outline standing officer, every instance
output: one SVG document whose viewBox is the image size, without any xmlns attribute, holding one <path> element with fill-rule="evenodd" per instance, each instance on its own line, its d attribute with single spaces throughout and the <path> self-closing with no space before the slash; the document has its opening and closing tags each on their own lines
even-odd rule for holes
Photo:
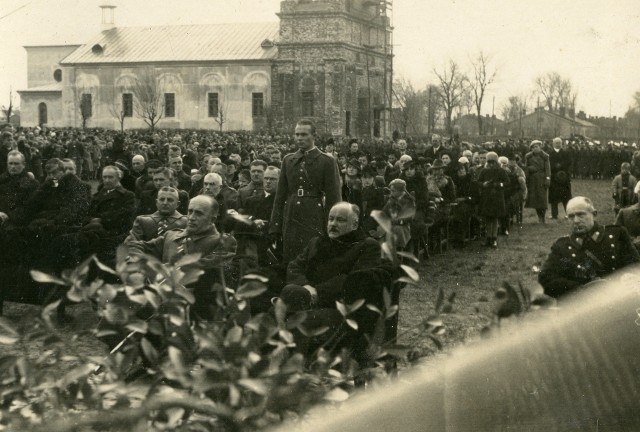
<svg viewBox="0 0 640 432">
<path fill-rule="evenodd" d="M 311 120 L 303 119 L 298 122 L 295 129 L 295 140 L 298 150 L 294 153 L 286 155 L 283 160 L 271 218 L 269 233 L 277 238 L 282 236 L 283 248 L 283 261 L 288 262 L 296 258 L 312 238 L 323 234 L 326 220 L 326 210 L 341 200 L 341 191 L 338 164 L 335 159 L 319 150 L 315 145 L 315 125 Z"/>
<path fill-rule="evenodd" d="M 549 153 L 550 171 L 550 185 L 548 195 L 549 203 L 551 206 L 551 219 L 558 219 L 558 204 L 562 203 L 567 214 L 567 202 L 572 198 L 571 187 L 572 165 L 571 154 L 566 150 L 562 148 L 562 139 L 557 137 L 552 140 L 553 150 Z"/>
<path fill-rule="evenodd" d="M 635 248 L 627 231 L 624 227 L 614 225 L 602 226 L 595 221 L 596 211 L 591 200 L 585 197 L 575 197 L 569 201 L 566 209 L 568 217 L 572 225 L 572 233 L 557 240 L 551 248 L 551 252 L 544 264 L 538 276 L 538 280 L 547 294 L 553 297 L 558 297 L 573 291 L 590 282 L 605 277 L 614 271 L 631 264 L 640 262 L 640 256 Z"/>
</svg>

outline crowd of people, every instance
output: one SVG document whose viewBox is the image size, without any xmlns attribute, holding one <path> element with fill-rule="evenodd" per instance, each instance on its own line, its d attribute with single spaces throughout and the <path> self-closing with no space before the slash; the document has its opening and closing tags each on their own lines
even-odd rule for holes
<svg viewBox="0 0 640 432">
<path fill-rule="evenodd" d="M 256 311 L 266 311 L 278 295 L 292 311 L 320 306 L 331 308 L 337 299 L 352 298 L 354 292 L 363 292 L 372 304 L 389 281 L 390 271 L 380 259 L 380 244 L 387 234 L 379 222 L 382 214 L 387 218 L 398 249 L 411 252 L 424 260 L 444 241 L 460 249 L 474 239 L 482 239 L 487 247 L 497 248 L 499 235 L 508 235 L 513 223 L 522 224 L 524 208 L 535 209 L 540 224 L 548 221 L 547 208 L 551 205 L 551 218 L 560 218 L 559 205 L 563 205 L 567 217 L 576 218 L 570 206 L 572 177 L 613 178 L 614 197 L 624 204 L 632 204 L 634 179 L 640 177 L 640 152 L 624 145 L 599 147 L 583 140 L 509 140 L 476 145 L 432 135 L 424 140 L 384 139 L 365 140 L 319 136 L 312 121 L 304 119 L 298 122 L 293 135 L 276 135 L 179 130 L 118 132 L 102 130 L 19 128 L 3 125 L 0 134 L 0 241 L 4 243 L 0 256 L 0 275 L 6 282 L 2 291 L 5 298 L 20 290 L 31 268 L 58 273 L 94 253 L 109 263 L 119 245 L 126 244 L 132 256 L 147 253 L 171 264 L 187 253 L 201 252 L 200 265 L 215 279 L 218 269 L 238 257 L 267 272 L 271 279 L 268 293 L 252 302 Z M 205 277 L 197 289 L 199 299 L 206 299 L 211 280 Z M 379 290 L 359 290 L 363 281 Z M 611 167 L 622 164 L 620 175 Z"/>
</svg>

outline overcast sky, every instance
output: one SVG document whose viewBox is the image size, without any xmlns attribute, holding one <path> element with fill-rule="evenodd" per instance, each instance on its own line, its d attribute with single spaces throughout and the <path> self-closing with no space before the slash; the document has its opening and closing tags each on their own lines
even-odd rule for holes
<svg viewBox="0 0 640 432">
<path fill-rule="evenodd" d="M 410 80 L 418 89 L 434 81 L 433 69 L 443 67 L 450 57 L 468 69 L 470 60 L 480 49 L 490 56 L 499 73 L 483 108 L 483 114 L 491 114 L 494 96 L 496 116 L 509 96 L 532 94 L 534 77 L 548 71 L 556 71 L 569 78 L 578 89 L 578 108 L 594 115 L 623 115 L 631 102 L 631 95 L 640 88 L 640 0 L 634 0 L 408 0 L 394 0 L 394 74 Z M 15 90 L 26 88 L 26 54 L 22 46 L 32 44 L 82 43 L 100 30 L 99 0 L 0 0 L 0 104 L 7 104 L 10 86 Z M 116 24 L 122 26 L 261 21 L 275 20 L 280 0 L 117 0 Z"/>
</svg>

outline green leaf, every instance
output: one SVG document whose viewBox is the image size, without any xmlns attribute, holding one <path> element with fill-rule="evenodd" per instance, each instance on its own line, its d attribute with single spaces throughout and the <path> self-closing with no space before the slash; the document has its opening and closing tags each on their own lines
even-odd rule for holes
<svg viewBox="0 0 640 432">
<path fill-rule="evenodd" d="M 387 215 L 387 214 L 379 210 L 373 210 L 370 215 L 386 233 L 391 233 L 392 229 L 391 220 Z"/>
<path fill-rule="evenodd" d="M 196 268 L 190 268 L 185 271 L 184 276 L 180 279 L 180 283 L 183 285 L 189 285 L 194 283 L 197 282 L 204 273 L 204 270 Z"/>
<path fill-rule="evenodd" d="M 388 319 L 392 317 L 398 312 L 399 306 L 397 305 L 393 305 L 386 310 L 385 318 Z"/>
<path fill-rule="evenodd" d="M 226 336 L 225 339 L 225 346 L 227 346 L 237 344 L 241 341 L 243 333 L 243 329 L 239 326 L 234 326 L 228 331 Z"/>
<path fill-rule="evenodd" d="M 66 297 L 73 302 L 74 302 L 78 303 L 83 301 L 83 292 L 75 286 L 71 288 L 66 292 Z"/>
<path fill-rule="evenodd" d="M 366 307 L 366 308 L 379 314 L 380 315 L 382 315 L 382 311 L 377 307 L 376 306 L 371 304 L 367 304 Z"/>
<path fill-rule="evenodd" d="M 239 298 L 243 298 L 245 299 L 250 298 L 254 298 L 258 296 L 267 291 L 267 286 L 261 282 L 255 281 L 249 281 L 242 284 L 237 290 L 236 294 Z"/>
<path fill-rule="evenodd" d="M 157 364 L 158 360 L 158 354 L 155 348 L 147 338 L 143 337 L 140 342 L 141 347 L 144 354 L 147 359 L 153 364 Z"/>
<path fill-rule="evenodd" d="M 300 311 L 287 318 L 286 323 L 286 328 L 289 330 L 296 328 L 302 323 L 304 322 L 308 314 L 304 311 Z"/>
<path fill-rule="evenodd" d="M 268 392 L 268 388 L 264 381 L 256 379 L 250 379 L 241 379 L 237 381 L 238 384 L 248 389 L 257 394 L 262 395 L 266 395 Z"/>
<path fill-rule="evenodd" d="M 313 337 L 318 336 L 330 330 L 330 326 L 324 326 L 312 329 L 308 329 L 304 324 L 298 325 L 298 329 L 304 336 L 309 337 Z"/>
<path fill-rule="evenodd" d="M 392 248 L 389 243 L 386 241 L 382 243 L 381 248 L 385 258 L 395 263 L 396 261 L 396 257 L 393 252 Z"/>
<path fill-rule="evenodd" d="M 417 271 L 411 267 L 406 265 L 402 265 L 400 266 L 411 279 L 416 282 L 419 281 L 419 275 Z"/>
<path fill-rule="evenodd" d="M 355 320 L 351 319 L 347 319 L 346 321 L 347 325 L 355 330 L 358 330 L 358 324 Z"/>
<path fill-rule="evenodd" d="M 94 262 L 96 265 L 100 270 L 113 275 L 117 275 L 117 272 L 104 264 L 94 255 L 93 258 L 92 256 Z"/>
<path fill-rule="evenodd" d="M 194 304 L 195 302 L 195 297 L 191 290 L 188 289 L 181 286 L 177 286 L 175 290 L 175 293 L 180 296 L 184 299 L 190 304 Z"/>
<path fill-rule="evenodd" d="M 407 276 L 403 276 L 396 279 L 396 282 L 405 283 L 414 286 L 419 287 L 423 286 L 416 281 Z"/>
<path fill-rule="evenodd" d="M 338 301 L 336 301 L 336 305 L 337 309 L 341 314 L 344 318 L 345 317 L 349 314 L 349 312 L 344 304 Z"/>
<path fill-rule="evenodd" d="M 250 273 L 245 275 L 241 278 L 244 280 L 255 280 L 260 282 L 266 284 L 270 281 L 268 278 L 262 275 L 253 273 Z"/>
<path fill-rule="evenodd" d="M 68 286 L 67 282 L 55 276 L 47 274 L 37 270 L 30 270 L 31 277 L 37 282 L 42 283 L 51 283 L 63 286 Z"/>
<path fill-rule="evenodd" d="M 419 259 L 415 257 L 416 256 L 412 253 L 403 251 L 398 251 L 397 254 L 398 255 L 405 258 L 409 259 L 417 263 L 419 263 Z"/>
<path fill-rule="evenodd" d="M 365 304 L 365 300 L 363 299 L 359 299 L 357 300 L 348 306 L 348 309 L 350 313 L 355 311 L 359 309 Z"/>
<path fill-rule="evenodd" d="M 202 253 L 192 253 L 194 254 L 189 254 L 182 257 L 176 262 L 175 261 L 174 267 L 178 268 L 198 263 L 201 257 L 202 257 Z"/>
<path fill-rule="evenodd" d="M 0 344 L 5 345 L 12 345 L 19 341 L 19 339 L 20 338 L 11 336 L 4 334 L 0 334 Z"/>
<path fill-rule="evenodd" d="M 137 332 L 142 334 L 146 334 L 148 330 L 148 326 L 147 322 L 141 320 L 137 320 L 129 323 L 125 326 L 128 330 Z"/>
<path fill-rule="evenodd" d="M 348 399 L 349 397 L 349 393 L 344 390 L 344 389 L 337 387 L 327 393 L 324 397 L 325 400 L 333 402 L 342 402 Z"/>
</svg>

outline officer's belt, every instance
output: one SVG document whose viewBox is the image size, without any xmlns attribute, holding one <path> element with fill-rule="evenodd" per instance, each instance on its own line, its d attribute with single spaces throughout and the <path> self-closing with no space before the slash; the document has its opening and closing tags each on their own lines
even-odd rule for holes
<svg viewBox="0 0 640 432">
<path fill-rule="evenodd" d="M 294 193 L 290 194 L 290 196 L 297 197 L 322 198 L 323 196 L 324 195 L 315 191 L 308 191 L 301 188 L 297 189 Z"/>
</svg>

